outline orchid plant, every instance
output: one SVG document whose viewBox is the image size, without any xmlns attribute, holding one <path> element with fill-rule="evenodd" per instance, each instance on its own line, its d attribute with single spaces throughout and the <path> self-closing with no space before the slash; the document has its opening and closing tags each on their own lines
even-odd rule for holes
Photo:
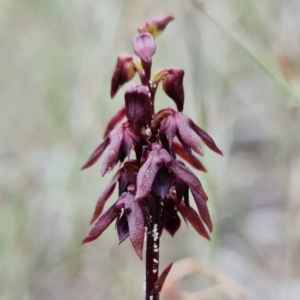
<svg viewBox="0 0 300 300">
<path fill-rule="evenodd" d="M 212 231 L 213 226 L 207 206 L 208 198 L 199 180 L 178 156 L 197 170 L 206 171 L 204 166 L 192 152 L 203 155 L 203 151 L 198 140 L 197 136 L 212 150 L 218 154 L 222 153 L 208 134 L 199 127 L 187 116 L 183 113 L 184 103 L 184 90 L 183 85 L 184 71 L 179 68 L 164 68 L 151 77 L 152 58 L 156 50 L 155 38 L 163 32 L 166 27 L 174 18 L 170 15 L 163 15 L 144 22 L 133 39 L 133 49 L 137 57 L 129 55 L 119 55 L 111 82 L 111 98 L 115 96 L 120 87 L 138 75 L 141 83 L 128 88 L 125 93 L 125 105 L 111 118 L 104 135 L 104 140 L 94 152 L 82 168 L 85 169 L 95 164 L 107 149 L 101 171 L 102 177 L 120 162 L 120 167 L 98 200 L 90 223 L 96 223 L 82 243 L 86 243 L 97 239 L 115 219 L 120 244 L 129 237 L 138 256 L 142 259 L 144 239 L 146 234 L 146 265 L 145 300 L 157 300 L 166 277 L 171 268 L 172 264 L 168 265 L 159 277 L 159 257 L 160 237 L 164 229 L 173 236 L 179 228 L 181 223 L 180 215 L 184 220 L 189 222 L 199 234 L 209 240 L 208 231 Z M 160 82 L 164 91 L 175 103 L 177 109 L 167 108 L 155 112 L 155 95 Z M 113 192 L 118 183 L 118 199 L 103 213 L 106 202 Z M 189 191 L 191 192 L 197 207 L 197 211 L 190 206 Z M 135 155 L 131 156 L 132 149 Z"/>
</svg>

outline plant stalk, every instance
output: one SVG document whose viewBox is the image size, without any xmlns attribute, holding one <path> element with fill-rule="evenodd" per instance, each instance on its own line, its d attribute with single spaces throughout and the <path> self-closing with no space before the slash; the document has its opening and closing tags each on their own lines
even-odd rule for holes
<svg viewBox="0 0 300 300">
<path fill-rule="evenodd" d="M 145 300 L 159 300 L 159 293 L 155 292 L 154 291 L 155 284 L 158 280 L 159 268 L 159 251 L 161 224 L 161 205 L 159 197 L 155 197 L 151 202 L 149 214 L 149 225 L 147 233 L 146 254 L 146 293 Z"/>
</svg>

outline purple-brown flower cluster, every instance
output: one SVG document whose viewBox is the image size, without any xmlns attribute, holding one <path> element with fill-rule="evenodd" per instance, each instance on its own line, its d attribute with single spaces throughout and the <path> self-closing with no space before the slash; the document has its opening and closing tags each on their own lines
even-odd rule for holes
<svg viewBox="0 0 300 300">
<path fill-rule="evenodd" d="M 177 68 L 167 68 L 160 71 L 151 77 L 152 58 L 156 50 L 155 38 L 160 34 L 173 19 L 171 15 L 164 15 L 147 21 L 139 28 L 139 32 L 133 39 L 133 51 L 138 56 L 120 55 L 117 60 L 111 83 L 111 98 L 115 96 L 121 86 L 132 79 L 138 74 L 141 84 L 130 87 L 125 92 L 125 104 L 110 121 L 105 132 L 104 140 L 90 157 L 82 169 L 92 166 L 106 151 L 101 171 L 102 177 L 119 163 L 120 167 L 98 200 L 91 222 L 96 223 L 83 242 L 89 242 L 98 238 L 107 227 L 115 220 L 120 243 L 129 237 L 136 252 L 142 258 L 145 229 L 151 227 L 153 208 L 159 204 L 160 223 L 155 225 L 159 235 L 165 230 L 173 236 L 180 226 L 181 220 L 180 216 L 191 224 L 199 234 L 209 239 L 207 228 L 210 232 L 213 227 L 207 207 L 207 196 L 199 180 L 185 164 L 186 162 L 198 170 L 206 171 L 204 167 L 193 152 L 203 156 L 203 151 L 199 142 L 199 138 L 212 150 L 217 153 L 222 154 L 210 136 L 200 128 L 187 116 L 183 113 L 184 103 L 184 90 L 183 86 L 184 70 Z M 166 95 L 174 101 L 177 109 L 168 108 L 155 112 L 155 96 L 157 88 L 160 83 Z M 118 184 L 118 199 L 103 213 L 106 202 L 115 189 Z M 189 190 L 197 207 L 197 211 L 190 206 L 189 199 Z M 179 161 L 178 156 L 185 161 Z"/>
</svg>

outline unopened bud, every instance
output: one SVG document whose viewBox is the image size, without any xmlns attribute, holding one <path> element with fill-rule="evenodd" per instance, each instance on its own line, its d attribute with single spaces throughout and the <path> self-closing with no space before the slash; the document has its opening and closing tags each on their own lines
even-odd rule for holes
<svg viewBox="0 0 300 300">
<path fill-rule="evenodd" d="M 150 128 L 152 115 L 151 114 L 152 108 L 151 104 L 151 100 L 148 94 L 148 91 L 145 86 L 141 85 L 139 86 L 135 86 L 131 87 L 126 91 L 125 96 L 126 112 L 127 118 L 134 132 L 139 135 L 143 126 Z"/>
<path fill-rule="evenodd" d="M 179 112 L 183 111 L 184 101 L 184 95 L 183 82 L 184 72 L 182 69 L 176 68 L 171 68 L 173 69 L 168 69 L 168 73 L 164 78 L 162 85 L 163 89 L 165 92 L 175 103 Z"/>
<path fill-rule="evenodd" d="M 145 61 L 146 63 L 150 63 L 153 56 L 156 50 L 156 46 L 155 41 L 152 35 L 148 33 L 141 33 L 136 35 L 133 39 L 133 47 L 135 54 L 141 58 L 141 60 Z"/>
<path fill-rule="evenodd" d="M 133 57 L 128 55 L 120 55 L 118 58 L 114 73 L 113 74 L 111 82 L 111 93 L 110 91 L 111 98 L 113 98 L 117 92 L 120 87 L 127 82 L 131 80 L 134 76 L 136 72 L 136 70 L 134 65 L 132 61 L 133 61 Z"/>
<path fill-rule="evenodd" d="M 153 36 L 156 37 L 158 36 L 164 31 L 166 27 L 170 22 L 174 20 L 174 17 L 171 15 L 162 15 L 155 18 L 145 21 L 141 27 L 139 27 L 139 31 L 140 33 L 144 32 L 148 32 L 149 33 Z"/>
</svg>

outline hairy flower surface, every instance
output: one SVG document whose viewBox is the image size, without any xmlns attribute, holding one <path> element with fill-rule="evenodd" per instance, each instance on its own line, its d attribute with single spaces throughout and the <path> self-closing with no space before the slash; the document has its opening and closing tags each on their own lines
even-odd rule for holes
<svg viewBox="0 0 300 300">
<path fill-rule="evenodd" d="M 183 85 L 184 71 L 179 68 L 165 68 L 158 72 L 151 78 L 152 59 L 156 50 L 155 38 L 159 35 L 174 18 L 168 14 L 145 21 L 139 29 L 139 33 L 133 38 L 133 50 L 138 57 L 125 54 L 119 56 L 112 76 L 110 93 L 112 98 L 124 84 L 132 79 L 138 73 L 141 84 L 130 87 L 125 91 L 124 105 L 112 118 L 108 125 L 104 135 L 104 140 L 92 154 L 82 169 L 85 169 L 95 164 L 106 151 L 101 170 L 102 177 L 119 163 L 120 167 L 107 187 L 99 197 L 91 221 L 94 226 L 83 242 L 87 243 L 99 237 L 112 222 L 115 221 L 120 244 L 129 237 L 138 256 L 142 258 L 145 228 L 155 242 L 162 233 L 164 229 L 173 236 L 179 228 L 183 220 L 190 223 L 195 230 L 204 238 L 209 239 L 209 233 L 213 227 L 207 206 L 208 198 L 198 178 L 188 166 L 177 158 L 180 157 L 187 163 L 198 170 L 207 171 L 195 154 L 204 155 L 200 140 L 209 148 L 219 154 L 223 154 L 210 136 L 183 113 L 184 105 L 184 89 Z M 160 83 L 165 94 L 174 101 L 177 109 L 167 108 L 155 112 L 155 94 Z M 116 201 L 104 212 L 104 207 L 118 184 L 118 194 Z M 168 271 L 169 266 L 156 283 L 156 289 L 160 289 Z M 189 192 L 193 197 L 197 210 L 193 209 L 190 205 Z"/>
</svg>

